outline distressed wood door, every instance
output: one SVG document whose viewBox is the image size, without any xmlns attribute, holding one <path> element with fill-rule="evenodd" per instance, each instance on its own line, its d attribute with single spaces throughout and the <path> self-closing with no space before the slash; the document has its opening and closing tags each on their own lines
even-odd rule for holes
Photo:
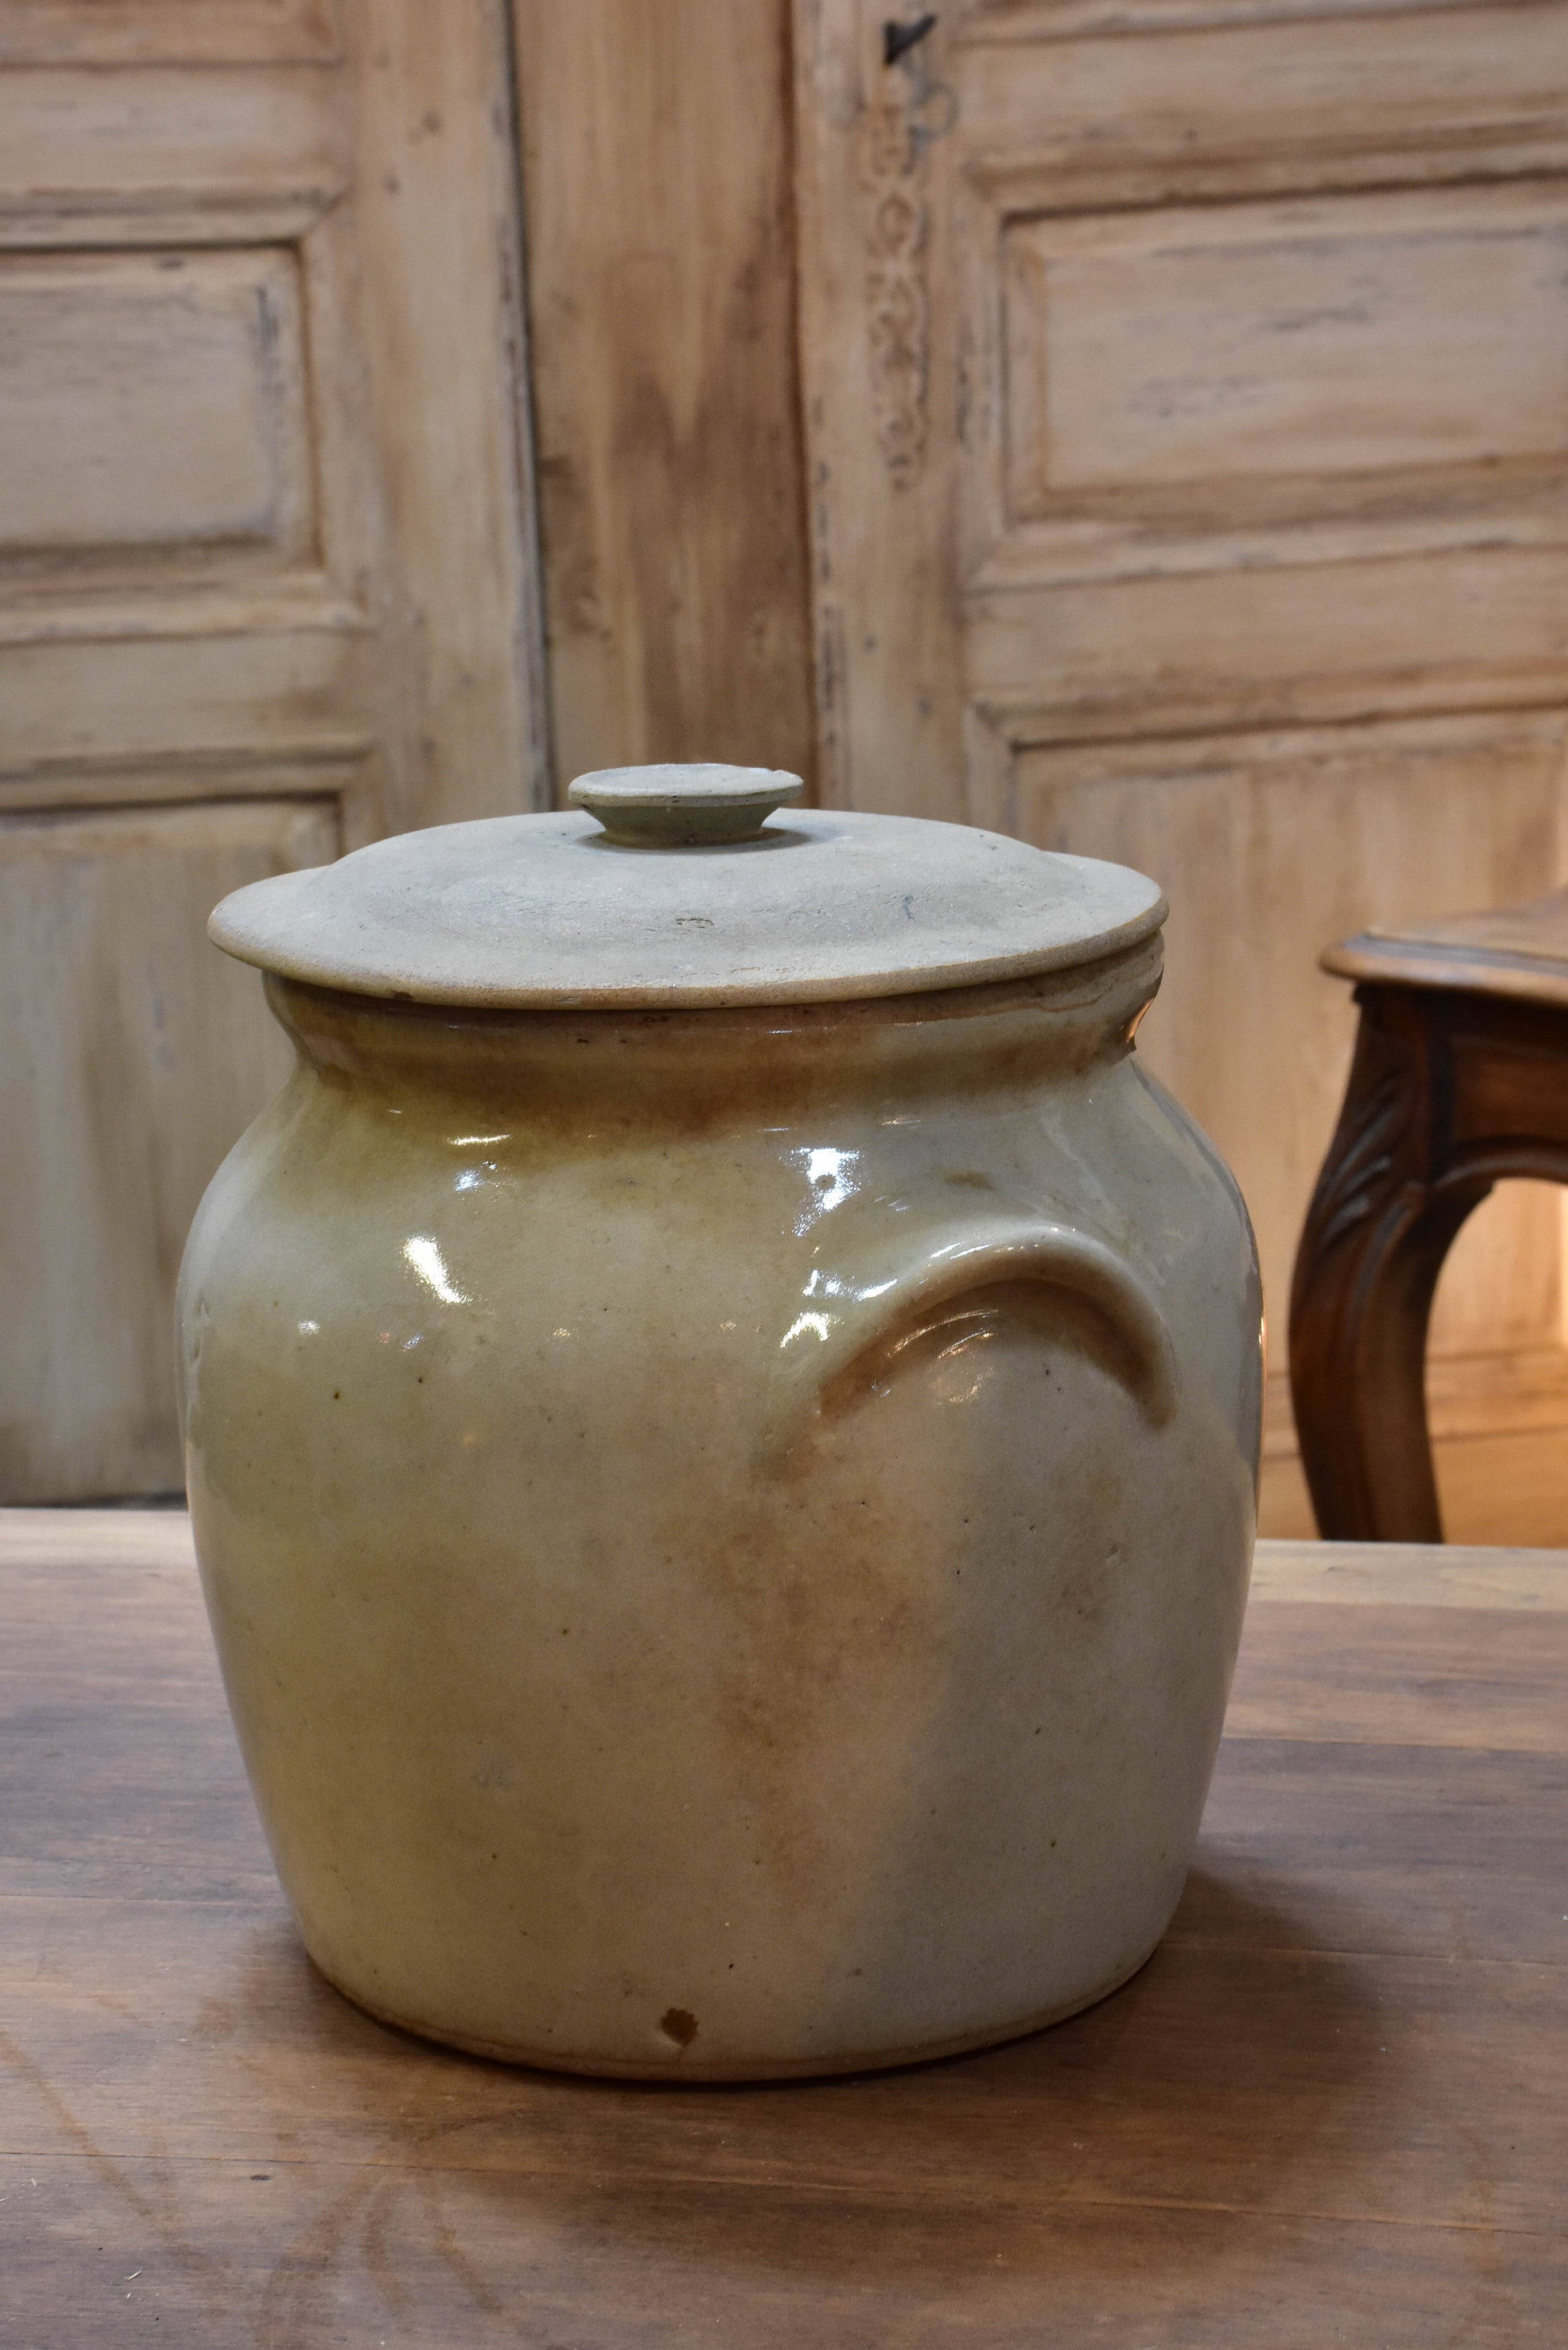
<svg viewBox="0 0 1568 2350">
<path fill-rule="evenodd" d="M 7 0 L 0 15 L 0 1502 L 133 1494 L 182 1482 L 172 1406 L 171 1287 L 192 1211 L 218 1160 L 279 1079 L 287 1054 L 261 1005 L 258 981 L 209 949 L 202 925 L 219 895 L 264 873 L 323 861 L 381 830 L 520 807 L 545 789 L 527 461 L 518 361 L 515 189 L 504 16 L 481 0 Z"/>
<path fill-rule="evenodd" d="M 1154 872 L 1172 899 L 1166 987 L 1142 1034 L 1149 1061 L 1214 1136 L 1239 1174 L 1258 1226 L 1271 1310 L 1282 1315 L 1294 1241 L 1343 1088 L 1354 1024 L 1345 988 L 1316 972 L 1319 950 L 1359 926 L 1536 895 L 1568 876 L 1568 6 L 1379 0 L 956 0 L 935 14 L 858 0 L 796 0 L 801 278 L 824 796 L 960 818 Z M 1532 1185 L 1484 1208 L 1446 1273 L 1433 1338 L 1439 1419 L 1563 1394 L 1556 1197 Z"/>
</svg>

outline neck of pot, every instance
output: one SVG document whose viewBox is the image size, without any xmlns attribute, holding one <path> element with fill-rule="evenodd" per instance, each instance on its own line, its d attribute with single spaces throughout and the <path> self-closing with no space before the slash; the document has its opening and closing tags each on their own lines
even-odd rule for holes
<svg viewBox="0 0 1568 2350">
<path fill-rule="evenodd" d="M 514 1114 L 600 1118 L 607 1113 L 680 1126 L 753 1121 L 759 1110 L 783 1114 L 839 1099 L 974 1091 L 1071 1078 L 1124 1056 L 1160 980 L 1158 937 L 1100 962 L 1002 984 L 823 1004 L 692 1011 L 525 1011 L 419 1004 L 336 992 L 268 974 L 266 998 L 308 1067 L 331 1082 L 386 1092 L 443 1095 L 467 1105 L 481 1097 Z"/>
</svg>

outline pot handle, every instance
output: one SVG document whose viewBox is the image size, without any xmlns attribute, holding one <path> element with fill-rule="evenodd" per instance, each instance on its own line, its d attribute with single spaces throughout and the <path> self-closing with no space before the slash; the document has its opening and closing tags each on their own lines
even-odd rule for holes
<svg viewBox="0 0 1568 2350">
<path fill-rule="evenodd" d="M 1098 1312 L 1119 1341 L 1123 1381 L 1152 1426 L 1163 1426 L 1174 1413 L 1179 1394 L 1175 1352 L 1166 1320 L 1147 1282 L 1109 1242 L 1063 1222 L 1019 1211 L 925 1227 L 919 1236 L 900 1232 L 852 1276 L 820 1266 L 814 1272 L 797 1315 L 783 1336 L 768 1432 L 768 1454 L 779 1461 L 807 1433 L 832 1396 L 857 1369 L 895 1356 L 929 1324 L 936 1312 L 967 1295 L 1003 1284 L 1028 1282 L 1068 1290 Z"/>
</svg>

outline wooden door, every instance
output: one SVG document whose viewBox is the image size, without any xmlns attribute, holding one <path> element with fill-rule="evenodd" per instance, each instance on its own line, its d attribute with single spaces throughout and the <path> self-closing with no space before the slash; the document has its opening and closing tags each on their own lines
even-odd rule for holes
<svg viewBox="0 0 1568 2350">
<path fill-rule="evenodd" d="M 0 1502 L 137 1493 L 182 1482 L 171 1397 L 171 1287 L 191 1213 L 216 1162 L 276 1083 L 286 1057 L 249 974 L 209 949 L 202 924 L 217 896 L 264 873 L 323 861 L 381 830 L 524 806 L 545 789 L 517 293 L 514 180 L 504 16 L 486 0 L 8 0 L 0 14 Z"/>
<path fill-rule="evenodd" d="M 1148 1059 L 1213 1134 L 1240 1175 L 1257 1222 L 1272 1310 L 1282 1314 L 1295 1236 L 1343 1086 L 1354 1022 L 1345 989 L 1315 971 L 1321 947 L 1363 924 L 1533 896 L 1568 876 L 1568 6 L 1379 0 L 958 0 L 937 15 L 862 0 L 796 0 L 802 301 L 825 797 L 970 819 L 1053 847 L 1116 858 L 1159 876 L 1172 900 L 1166 989 L 1143 1031 Z M 1446 1274 L 1434 1341 L 1439 1389 L 1519 1403 L 1521 1362 L 1561 1393 L 1557 1199 L 1531 1185 L 1485 1210 Z"/>
</svg>

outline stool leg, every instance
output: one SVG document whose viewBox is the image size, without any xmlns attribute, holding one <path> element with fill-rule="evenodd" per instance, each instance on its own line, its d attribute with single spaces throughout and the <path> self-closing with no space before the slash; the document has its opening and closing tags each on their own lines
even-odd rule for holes
<svg viewBox="0 0 1568 2350">
<path fill-rule="evenodd" d="M 1324 1539 L 1441 1542 L 1442 1533 L 1426 1413 L 1424 1364 L 1430 1305 L 1442 1263 L 1462 1222 L 1491 1188 L 1490 1180 L 1432 1188 L 1425 1040 L 1418 1005 L 1387 1005 L 1366 989 L 1356 1049 L 1341 1118 L 1310 1206 L 1295 1264 L 1291 1304 L 1290 1359 L 1293 1399 L 1302 1461 Z"/>
</svg>

